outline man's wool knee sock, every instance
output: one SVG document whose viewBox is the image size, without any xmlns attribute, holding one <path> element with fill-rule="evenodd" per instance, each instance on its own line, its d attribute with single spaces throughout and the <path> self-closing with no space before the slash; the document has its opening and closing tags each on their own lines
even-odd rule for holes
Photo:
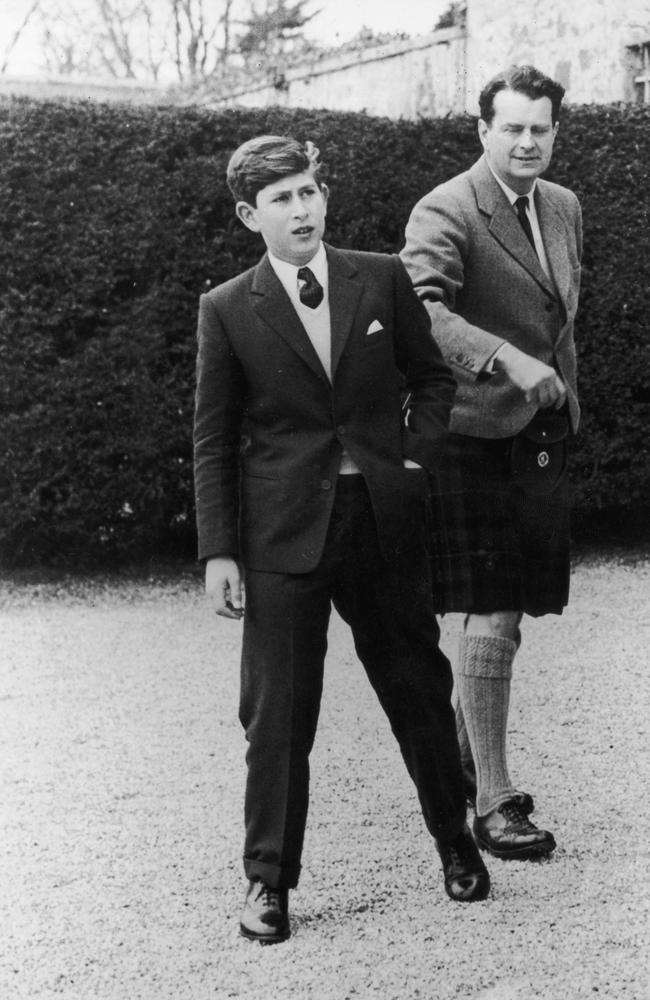
<svg viewBox="0 0 650 1000">
<path fill-rule="evenodd" d="M 516 643 L 508 637 L 467 634 L 462 638 L 457 680 L 459 700 L 476 768 L 478 790 L 476 808 L 477 815 L 485 815 L 516 793 L 508 774 L 506 755 L 506 740 L 512 666 L 517 647 Z"/>
</svg>

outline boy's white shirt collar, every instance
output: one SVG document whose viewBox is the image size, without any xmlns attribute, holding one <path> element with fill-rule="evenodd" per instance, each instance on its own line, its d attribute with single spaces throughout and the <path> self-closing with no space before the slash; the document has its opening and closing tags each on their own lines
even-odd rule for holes
<svg viewBox="0 0 650 1000">
<path fill-rule="evenodd" d="M 277 257 L 269 250 L 268 255 L 270 263 L 278 277 L 287 290 L 291 290 L 296 298 L 298 295 L 298 282 L 297 273 L 299 268 L 295 265 L 282 260 Z M 308 267 L 327 293 L 328 277 L 327 257 L 324 245 L 321 240 L 318 250 L 311 260 L 303 266 Z"/>
</svg>

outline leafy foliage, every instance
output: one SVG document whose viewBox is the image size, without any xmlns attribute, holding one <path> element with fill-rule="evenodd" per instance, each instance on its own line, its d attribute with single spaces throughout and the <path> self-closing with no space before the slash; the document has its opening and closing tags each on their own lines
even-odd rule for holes
<svg viewBox="0 0 650 1000">
<path fill-rule="evenodd" d="M 0 246 L 0 551 L 5 567 L 41 563 L 76 565 L 132 561 L 154 554 L 194 553 L 191 447 L 196 310 L 199 293 L 252 265 L 259 258 L 262 244 L 236 221 L 224 177 L 227 158 L 240 142 L 262 132 L 287 133 L 316 142 L 330 168 L 329 241 L 343 247 L 397 252 L 402 245 L 404 226 L 414 202 L 431 187 L 468 166 L 479 153 L 474 121 L 466 117 L 400 123 L 363 115 L 275 109 L 219 113 L 193 108 L 136 108 L 111 105 L 38 103 L 21 100 L 0 105 L 0 196 L 4 207 Z M 648 108 L 576 108 L 566 112 L 550 177 L 575 189 L 582 201 L 585 219 L 585 274 L 577 332 L 585 417 L 573 465 L 580 524 L 601 511 L 648 511 L 650 384 L 647 314 L 650 283 L 650 228 L 648 217 Z"/>
<path fill-rule="evenodd" d="M 305 8 L 312 0 L 298 0 L 294 3 L 287 5 L 286 0 L 274 0 L 274 3 L 261 12 L 257 12 L 253 6 L 245 23 L 246 30 L 239 41 L 239 50 L 247 59 L 250 55 L 271 57 L 283 52 L 285 43 L 299 37 L 305 25 L 320 12 L 306 13 Z"/>
</svg>

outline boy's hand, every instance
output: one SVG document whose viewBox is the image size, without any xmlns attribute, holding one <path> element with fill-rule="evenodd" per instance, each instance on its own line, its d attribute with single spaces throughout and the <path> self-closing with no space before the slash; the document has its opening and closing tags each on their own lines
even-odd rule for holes
<svg viewBox="0 0 650 1000">
<path fill-rule="evenodd" d="M 205 590 L 217 615 L 233 619 L 242 619 L 244 612 L 243 602 L 244 594 L 243 575 L 237 562 L 233 559 L 226 557 L 217 557 L 207 560 L 205 571 Z"/>
</svg>

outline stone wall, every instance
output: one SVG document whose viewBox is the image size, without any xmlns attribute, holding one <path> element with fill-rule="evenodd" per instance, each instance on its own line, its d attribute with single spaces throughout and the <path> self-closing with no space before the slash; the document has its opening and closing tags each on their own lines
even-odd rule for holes
<svg viewBox="0 0 650 1000">
<path fill-rule="evenodd" d="M 463 111 L 466 103 L 465 82 L 465 32 L 458 28 L 451 28 L 381 47 L 349 52 L 292 67 L 276 73 L 275 83 L 264 82 L 234 91 L 225 99 L 207 97 L 201 102 L 213 107 L 254 107 L 275 105 L 306 108 L 325 108 L 348 111 L 365 111 L 371 114 L 399 118 L 413 119 L 419 116 L 439 116 Z"/>
<path fill-rule="evenodd" d="M 650 42 L 650 0 L 515 0 L 469 0 L 466 32 L 459 28 L 446 29 L 379 48 L 348 52 L 277 72 L 275 82 L 263 82 L 233 91 L 228 99 L 205 99 L 210 106 L 284 106 L 359 111 L 406 119 L 467 111 L 477 113 L 477 97 L 482 85 L 495 73 L 513 63 L 532 63 L 564 84 L 569 103 L 605 103 L 634 100 L 635 51 L 629 48 Z"/>
<path fill-rule="evenodd" d="M 606 103 L 636 99 L 632 79 L 638 70 L 638 47 L 650 41 L 650 0 L 468 0 L 467 30 L 455 27 L 374 48 L 348 51 L 291 67 L 277 67 L 274 80 L 251 80 L 249 85 L 234 87 L 226 99 L 209 94 L 209 86 L 189 96 L 128 81 L 73 80 L 63 77 L 37 81 L 15 80 L 0 76 L 0 97 L 19 94 L 41 98 L 74 98 L 145 103 L 198 103 L 212 108 L 281 106 L 365 112 L 394 118 L 440 117 L 450 113 L 477 112 L 477 98 L 482 85 L 495 73 L 513 63 L 532 63 L 564 84 L 569 103 Z"/>
<path fill-rule="evenodd" d="M 650 41 L 650 0 L 515 0 L 468 0 L 468 48 L 467 111 L 477 112 L 476 100 L 481 87 L 494 73 L 513 63 L 531 63 L 561 82 L 567 90 L 567 101 L 579 104 L 612 102 L 633 99 L 632 70 L 629 46 Z"/>
</svg>

